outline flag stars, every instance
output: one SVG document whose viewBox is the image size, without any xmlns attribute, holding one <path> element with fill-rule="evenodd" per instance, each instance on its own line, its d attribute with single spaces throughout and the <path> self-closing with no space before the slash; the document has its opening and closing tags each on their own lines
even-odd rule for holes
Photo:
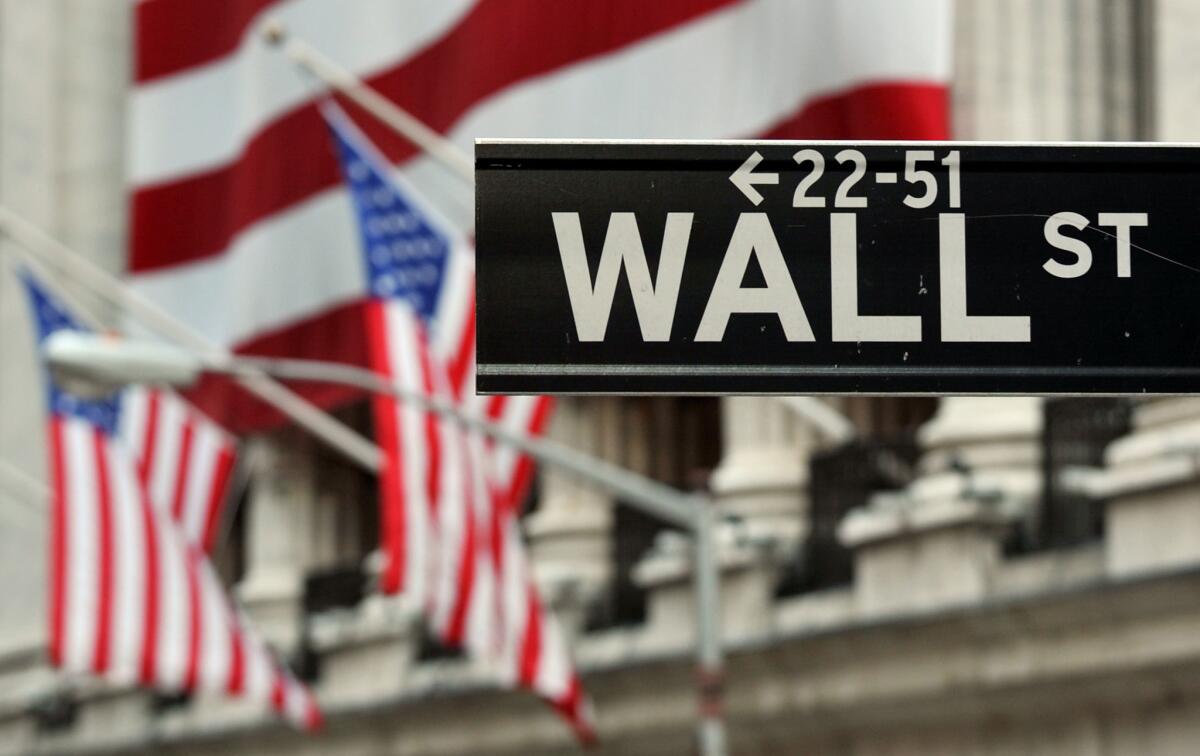
<svg viewBox="0 0 1200 756">
<path fill-rule="evenodd" d="M 397 201 L 393 193 L 386 186 L 379 186 L 369 193 L 371 200 L 375 207 L 380 208 L 387 208 Z"/>
<path fill-rule="evenodd" d="M 360 153 L 352 139 L 334 127 L 339 155 L 360 224 L 368 276 L 368 287 L 373 297 L 406 300 L 423 319 L 431 319 L 435 312 L 450 249 L 449 240 L 427 221 L 406 195 L 402 187 L 391 180 L 387 167 Z"/>
<path fill-rule="evenodd" d="M 352 183 L 361 183 L 370 178 L 370 169 L 362 160 L 352 159 L 347 164 L 347 172 Z M 349 151 L 347 146 L 343 144 L 343 152 L 348 153 Z"/>
<path fill-rule="evenodd" d="M 76 395 L 62 390 L 55 385 L 51 387 L 51 408 L 53 413 L 63 416 L 79 418 L 101 429 L 106 433 L 111 434 L 115 432 L 120 410 L 118 394 L 106 398 L 97 400 L 82 398 Z"/>
</svg>

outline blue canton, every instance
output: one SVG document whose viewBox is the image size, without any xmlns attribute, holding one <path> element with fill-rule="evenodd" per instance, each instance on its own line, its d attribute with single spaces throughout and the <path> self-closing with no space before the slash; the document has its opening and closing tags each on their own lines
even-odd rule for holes
<svg viewBox="0 0 1200 756">
<path fill-rule="evenodd" d="M 119 392 L 103 399 L 85 399 L 62 389 L 47 372 L 48 401 L 51 413 L 65 417 L 76 417 L 102 429 L 107 434 L 114 435 L 120 411 Z M 64 329 L 82 331 L 87 330 L 80 325 L 63 306 L 39 285 L 32 276 L 27 273 L 22 275 L 29 297 L 37 330 L 37 339 L 40 347 L 52 333 Z"/>
<path fill-rule="evenodd" d="M 356 143 L 358 136 L 347 132 L 349 128 L 331 118 L 330 123 L 337 155 L 357 213 L 368 274 L 371 295 L 380 299 L 404 299 L 427 325 L 434 319 L 450 252 L 450 240 L 433 227 L 386 173 L 388 166 L 380 166 L 378 160 L 366 154 Z"/>
</svg>

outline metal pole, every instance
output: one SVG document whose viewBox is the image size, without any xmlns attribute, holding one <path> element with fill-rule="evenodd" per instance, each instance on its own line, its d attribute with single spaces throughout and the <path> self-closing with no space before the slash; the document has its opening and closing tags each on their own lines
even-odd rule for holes
<svg viewBox="0 0 1200 756">
<path fill-rule="evenodd" d="M 469 184 L 474 186 L 474 167 L 472 157 L 436 131 L 365 83 L 351 72 L 302 40 L 289 37 L 287 30 L 280 22 L 266 24 L 263 30 L 264 37 L 270 43 L 283 46 L 284 53 L 299 66 L 364 109 L 392 129 L 435 158 Z"/>
<path fill-rule="evenodd" d="M 697 657 L 696 682 L 699 695 L 697 729 L 698 752 L 704 756 L 725 756 L 727 748 L 724 714 L 724 664 L 721 637 L 719 583 L 720 571 L 719 558 L 715 541 L 715 516 L 712 502 L 705 497 L 696 497 L 694 502 L 693 555 L 694 561 L 693 568 L 697 637 L 696 648 Z"/>
<path fill-rule="evenodd" d="M 211 371 L 237 374 L 243 371 L 265 373 L 281 379 L 324 382 L 353 386 L 370 392 L 392 396 L 423 411 L 435 413 L 469 430 L 481 433 L 531 456 L 539 462 L 556 467 L 615 494 L 625 501 L 648 513 L 690 530 L 694 530 L 696 507 L 692 496 L 544 437 L 535 437 L 465 412 L 458 404 L 407 389 L 370 370 L 350 365 L 319 361 L 273 358 L 237 357 L 211 366 Z"/>
</svg>

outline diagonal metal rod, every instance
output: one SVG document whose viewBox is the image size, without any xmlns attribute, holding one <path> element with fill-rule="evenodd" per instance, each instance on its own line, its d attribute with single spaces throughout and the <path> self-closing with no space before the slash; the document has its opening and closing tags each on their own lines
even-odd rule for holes
<svg viewBox="0 0 1200 756">
<path fill-rule="evenodd" d="M 390 128 L 429 154 L 470 185 L 474 186 L 474 167 L 472 157 L 445 137 L 368 85 L 348 70 L 301 39 L 290 36 L 282 23 L 277 21 L 266 24 L 263 31 L 264 38 L 272 44 L 282 46 L 284 54 L 304 70 L 361 107 Z"/>
<path fill-rule="evenodd" d="M 113 276 L 6 207 L 0 205 L 0 229 L 49 267 L 77 281 L 120 310 L 128 313 L 164 338 L 217 364 L 232 358 L 230 353 L 212 343 Z M 359 466 L 376 472 L 382 464 L 382 453 L 379 447 L 329 414 L 324 412 L 278 382 L 261 373 L 245 372 L 239 379 L 243 386 Z"/>
<path fill-rule="evenodd" d="M 437 414 L 471 431 L 480 433 L 572 475 L 594 484 L 647 512 L 688 530 L 695 529 L 697 503 L 695 497 L 547 438 L 531 436 L 485 418 L 467 413 L 458 404 L 408 389 L 375 372 L 355 366 L 319 361 L 271 358 L 238 357 L 207 367 L 211 371 L 240 375 L 243 371 L 265 373 L 284 380 L 325 382 L 356 387 L 372 393 L 388 395 L 423 411 Z"/>
</svg>

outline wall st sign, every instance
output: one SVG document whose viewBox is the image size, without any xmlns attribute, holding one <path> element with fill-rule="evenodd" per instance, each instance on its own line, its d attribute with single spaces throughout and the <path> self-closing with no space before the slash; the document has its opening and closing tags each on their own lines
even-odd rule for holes
<svg viewBox="0 0 1200 756">
<path fill-rule="evenodd" d="M 482 141 L 476 144 L 479 389 L 490 392 L 611 393 L 1190 393 L 1200 388 L 1200 247 L 1195 222 L 1200 205 L 1200 152 L 1187 146 L 929 143 L 735 142 L 702 143 Z"/>
</svg>

